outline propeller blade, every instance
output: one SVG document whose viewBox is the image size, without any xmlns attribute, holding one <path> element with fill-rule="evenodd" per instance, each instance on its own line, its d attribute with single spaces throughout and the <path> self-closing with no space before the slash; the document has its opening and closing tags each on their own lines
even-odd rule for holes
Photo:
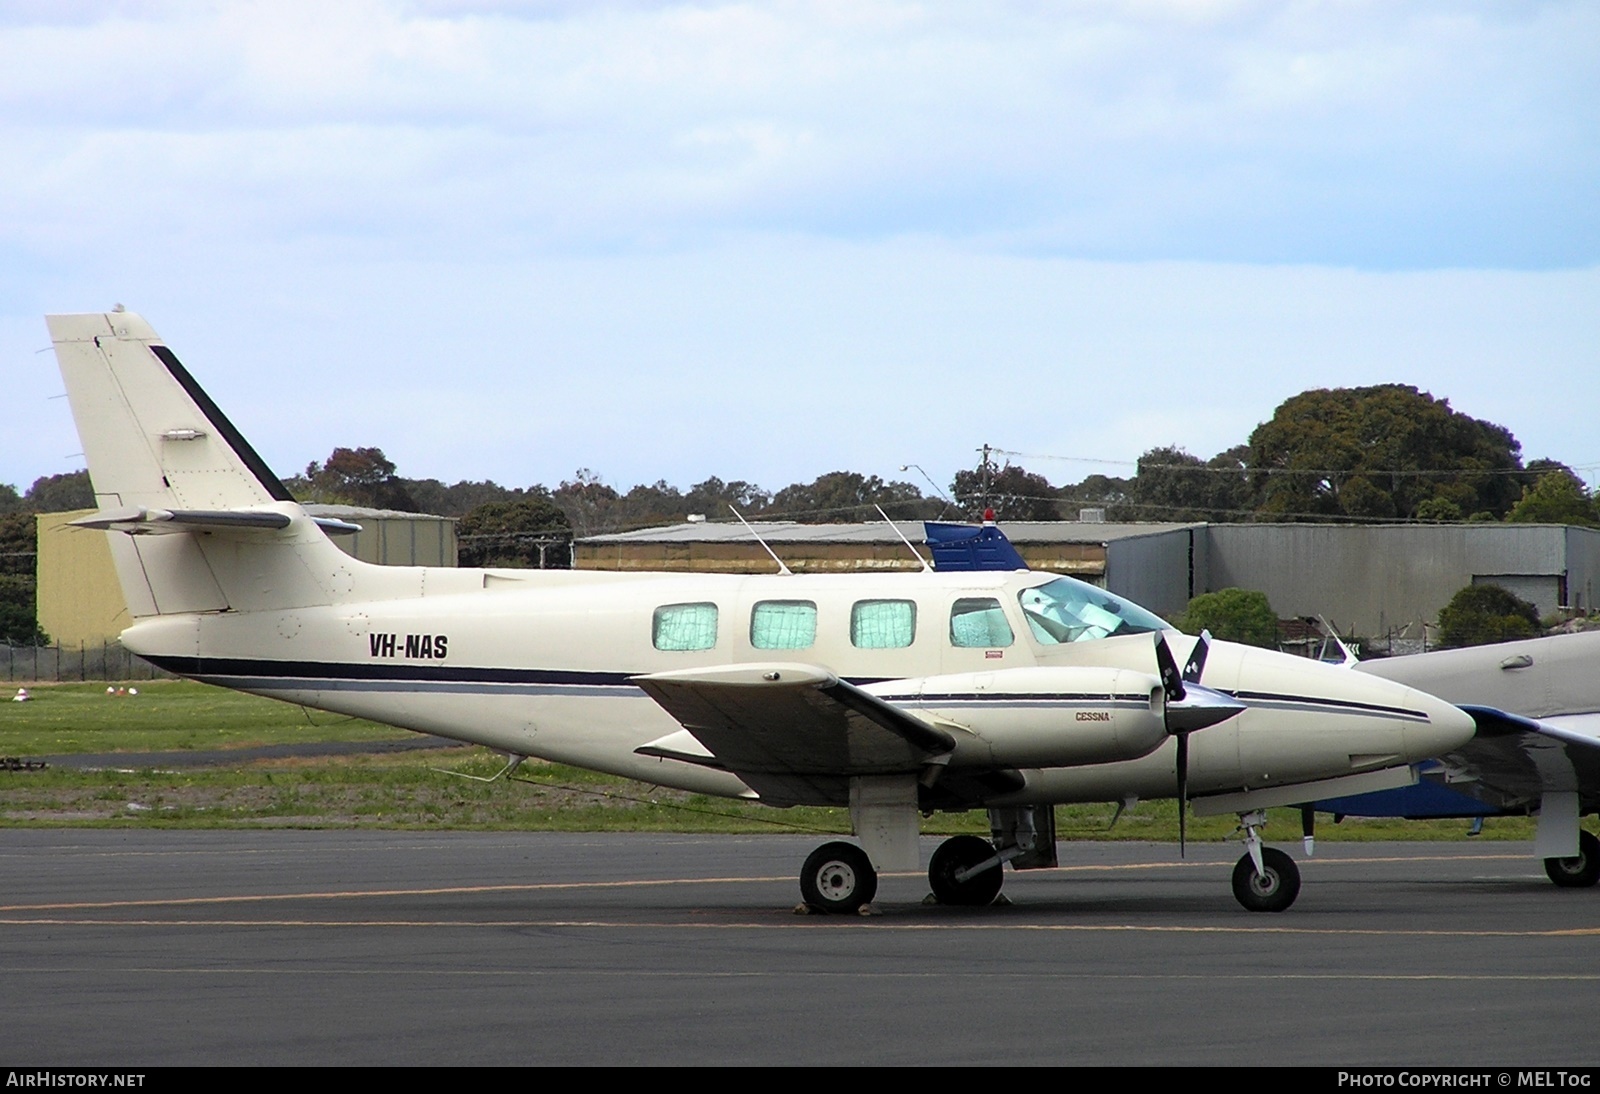
<svg viewBox="0 0 1600 1094">
<path fill-rule="evenodd" d="M 1182 679 L 1187 682 L 1199 684 L 1209 650 L 1209 645 L 1211 637 L 1208 631 L 1203 630 L 1192 649 L 1182 671 Z"/>
<path fill-rule="evenodd" d="M 1177 738 L 1177 769 L 1180 843 L 1180 858 L 1186 858 L 1186 825 L 1188 766 L 1188 734 L 1180 734 Z"/>
<path fill-rule="evenodd" d="M 1182 676 L 1179 671 L 1171 651 L 1166 642 L 1164 635 L 1158 632 L 1156 636 L 1156 646 L 1155 651 L 1159 677 L 1168 703 L 1182 700 L 1185 696 L 1185 689 Z"/>
</svg>

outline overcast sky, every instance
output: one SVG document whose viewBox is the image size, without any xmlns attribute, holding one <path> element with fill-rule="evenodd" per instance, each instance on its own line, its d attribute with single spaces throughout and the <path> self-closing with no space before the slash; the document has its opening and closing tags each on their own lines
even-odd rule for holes
<svg viewBox="0 0 1600 1094">
<path fill-rule="evenodd" d="M 1284 399 L 1306 388 L 1408 382 L 1514 431 L 1528 458 L 1548 456 L 1600 473 L 1600 4 L 1581 2 L 1325 2 L 835 3 L 127 2 L 5 0 L 0 7 L 0 350 L 10 381 L 0 480 L 19 485 L 82 465 L 41 314 L 126 306 L 144 314 L 281 475 L 342 446 L 381 446 L 407 476 L 554 484 L 587 466 L 615 485 L 745 478 L 773 489 L 838 468 L 946 484 L 988 442 L 1060 484 L 1094 471 L 1125 475 L 1142 450 L 1174 443 L 1203 458 L 1240 441 Z"/>
</svg>

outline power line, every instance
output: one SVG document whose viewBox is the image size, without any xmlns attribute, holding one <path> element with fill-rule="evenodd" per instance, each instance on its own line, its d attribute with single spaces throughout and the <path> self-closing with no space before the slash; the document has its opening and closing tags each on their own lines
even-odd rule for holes
<svg viewBox="0 0 1600 1094">
<path fill-rule="evenodd" d="M 999 455 L 1029 459 L 1131 466 L 1139 470 L 1156 469 L 1240 475 L 1313 475 L 1322 477 L 1346 475 L 1374 475 L 1430 477 L 1478 475 L 1529 476 L 1545 472 L 1523 468 L 1392 469 L 1380 467 L 1368 467 L 1329 469 L 1252 466 L 1213 467 L 1203 463 L 1162 463 L 1053 455 L 991 448 L 991 452 Z M 1600 470 L 1600 463 L 1563 465 L 1576 472 L 1592 472 Z"/>
</svg>

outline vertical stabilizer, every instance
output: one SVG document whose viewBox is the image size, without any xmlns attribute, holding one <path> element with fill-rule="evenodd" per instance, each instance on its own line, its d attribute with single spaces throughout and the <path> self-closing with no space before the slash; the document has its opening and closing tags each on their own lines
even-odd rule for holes
<svg viewBox="0 0 1600 1094">
<path fill-rule="evenodd" d="M 47 316 L 48 324 L 88 463 L 95 492 L 102 508 L 224 509 L 249 507 L 294 500 L 143 318 L 128 311 L 105 314 Z"/>
<path fill-rule="evenodd" d="M 201 514 L 276 513 L 289 519 L 282 529 L 198 530 L 148 519 L 96 525 L 119 529 L 106 533 L 131 614 L 136 618 L 191 612 L 279 609 L 331 603 L 348 584 L 352 561 L 327 539 L 149 325 L 133 312 L 46 317 L 101 514 Z"/>
</svg>

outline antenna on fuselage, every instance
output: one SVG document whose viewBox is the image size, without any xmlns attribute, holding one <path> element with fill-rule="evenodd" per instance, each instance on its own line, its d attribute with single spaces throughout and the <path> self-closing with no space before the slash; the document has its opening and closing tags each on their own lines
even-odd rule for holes
<svg viewBox="0 0 1600 1094">
<path fill-rule="evenodd" d="M 883 519 L 891 528 L 900 540 L 904 543 L 921 565 L 922 572 L 933 572 L 933 568 L 929 563 L 900 531 L 896 523 L 888 517 L 882 507 L 874 503 L 874 507 Z"/>
<path fill-rule="evenodd" d="M 729 508 L 778 565 L 780 574 L 792 576 L 792 572 L 753 527 L 730 502 Z"/>
</svg>

